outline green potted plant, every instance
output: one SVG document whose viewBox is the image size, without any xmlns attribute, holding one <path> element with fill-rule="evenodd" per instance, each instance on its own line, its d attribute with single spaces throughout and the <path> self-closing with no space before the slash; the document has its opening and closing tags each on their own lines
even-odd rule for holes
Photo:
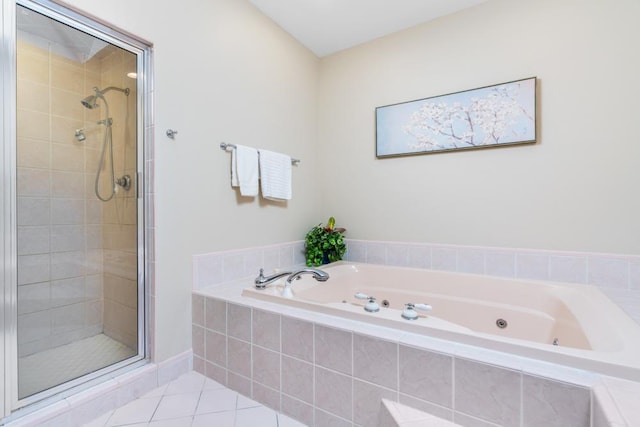
<svg viewBox="0 0 640 427">
<path fill-rule="evenodd" d="M 335 217 L 330 217 L 326 227 L 324 227 L 320 224 L 314 227 L 306 234 L 305 241 L 305 245 L 306 265 L 310 267 L 329 263 L 341 260 L 346 251 L 346 246 L 343 235 L 346 229 L 335 227 Z"/>
</svg>

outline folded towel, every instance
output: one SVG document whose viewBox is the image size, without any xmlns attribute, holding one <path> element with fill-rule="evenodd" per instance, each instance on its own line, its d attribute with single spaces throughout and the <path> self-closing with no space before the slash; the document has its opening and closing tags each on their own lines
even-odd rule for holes
<svg viewBox="0 0 640 427">
<path fill-rule="evenodd" d="M 291 172 L 291 157 L 280 153 L 273 152 L 266 150 L 259 150 L 260 176 L 262 195 L 265 199 L 280 200 L 290 200 L 292 197 Z"/>
<path fill-rule="evenodd" d="M 259 176 L 258 161 L 258 154 L 256 149 L 236 144 L 236 148 L 232 151 L 231 178 L 231 183 L 233 187 L 239 187 L 242 196 L 258 196 L 258 180 Z"/>
</svg>

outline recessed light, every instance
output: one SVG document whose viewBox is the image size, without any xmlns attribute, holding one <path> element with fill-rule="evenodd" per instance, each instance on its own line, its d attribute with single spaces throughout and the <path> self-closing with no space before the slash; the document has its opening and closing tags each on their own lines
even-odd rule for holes
<svg viewBox="0 0 640 427">
<path fill-rule="evenodd" d="M 129 72 L 128 74 L 127 72 L 127 77 L 134 79 L 138 78 L 137 77 L 137 73 L 135 72 Z"/>
</svg>

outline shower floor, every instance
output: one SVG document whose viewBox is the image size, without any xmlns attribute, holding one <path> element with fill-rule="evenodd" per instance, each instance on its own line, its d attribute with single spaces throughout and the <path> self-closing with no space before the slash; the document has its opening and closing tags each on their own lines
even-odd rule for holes
<svg viewBox="0 0 640 427">
<path fill-rule="evenodd" d="M 135 351 L 121 343 L 103 334 L 99 334 L 79 341 L 20 358 L 18 363 L 19 381 L 19 397 L 23 398 L 95 371 L 135 355 Z"/>
</svg>

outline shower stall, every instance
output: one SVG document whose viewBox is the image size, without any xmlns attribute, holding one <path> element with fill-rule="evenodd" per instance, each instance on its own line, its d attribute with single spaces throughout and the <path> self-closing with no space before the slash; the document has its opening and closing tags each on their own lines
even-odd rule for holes
<svg viewBox="0 0 640 427">
<path fill-rule="evenodd" d="M 3 77 L 2 88 L 2 178 L 3 246 L 1 252 L 4 267 L 1 290 L 2 326 L 0 379 L 2 383 L 0 419 L 35 402 L 69 393 L 69 390 L 139 364 L 147 359 L 145 303 L 145 252 L 145 201 L 149 201 L 144 187 L 145 129 L 149 127 L 149 114 L 143 114 L 148 105 L 150 46 L 49 0 L 2 0 Z"/>
</svg>

